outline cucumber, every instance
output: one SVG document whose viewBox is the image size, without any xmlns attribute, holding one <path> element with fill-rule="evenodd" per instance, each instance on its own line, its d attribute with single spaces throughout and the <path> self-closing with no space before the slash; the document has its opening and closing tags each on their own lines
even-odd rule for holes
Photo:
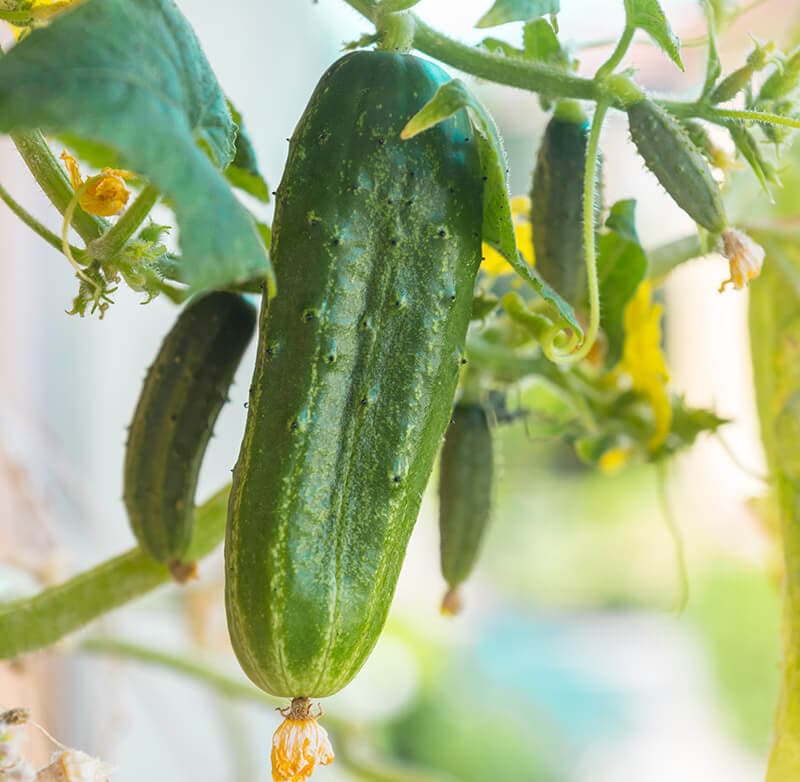
<svg viewBox="0 0 800 782">
<path fill-rule="evenodd" d="M 583 305 L 586 294 L 586 272 L 583 233 L 583 199 L 587 144 L 590 125 L 584 112 L 576 102 L 562 101 L 548 123 L 539 149 L 531 191 L 531 219 L 536 267 L 546 281 L 574 306 Z M 601 168 L 598 164 L 596 193 L 601 194 Z M 599 205 L 594 214 L 599 217 Z"/>
<path fill-rule="evenodd" d="M 470 575 L 477 559 L 491 514 L 494 474 L 494 453 L 493 436 L 486 411 L 481 404 L 456 404 L 441 453 L 439 476 L 439 514 L 441 569 L 449 588 L 442 604 L 443 613 L 456 613 L 461 609 L 458 588 Z"/>
<path fill-rule="evenodd" d="M 627 108 L 631 136 L 645 163 L 676 203 L 696 222 L 713 234 L 720 234 L 728 226 L 720 190 L 702 153 L 692 142 L 686 131 L 676 119 L 651 100 L 645 98 Z"/>
<path fill-rule="evenodd" d="M 227 393 L 243 354 L 253 335 L 256 323 L 256 309 L 239 295 L 227 292 L 213 292 L 195 299 L 186 306 L 165 338 L 145 379 L 129 431 L 124 470 L 124 500 L 131 526 L 139 545 L 155 559 L 169 566 L 178 581 L 186 580 L 193 572 L 192 564 L 181 561 L 191 541 L 195 491 L 201 463 L 216 419 L 227 397 Z"/>
<path fill-rule="evenodd" d="M 385 621 L 411 531 L 453 403 L 481 253 L 482 175 L 474 133 L 464 111 L 406 142 L 400 139 L 401 129 L 449 78 L 437 65 L 408 55 L 360 51 L 343 56 L 323 75 L 291 139 L 287 165 L 277 193 L 271 252 L 280 292 L 261 312 L 259 345 L 245 433 L 234 474 L 225 547 L 227 620 L 233 647 L 246 674 L 264 691 L 287 697 L 323 697 L 336 692 L 353 678 L 374 646 Z"/>
</svg>

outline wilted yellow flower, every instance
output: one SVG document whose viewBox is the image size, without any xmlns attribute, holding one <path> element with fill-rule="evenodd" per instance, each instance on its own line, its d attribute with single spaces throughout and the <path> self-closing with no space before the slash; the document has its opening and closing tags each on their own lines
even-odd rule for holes
<svg viewBox="0 0 800 782">
<path fill-rule="evenodd" d="M 132 178 L 133 174 L 124 170 L 104 168 L 101 174 L 84 181 L 80 173 L 76 159 L 63 150 L 60 157 L 64 162 L 70 177 L 71 183 L 76 192 L 83 188 L 79 198 L 80 206 L 87 212 L 94 215 L 106 217 L 117 215 L 126 205 L 130 197 L 130 193 L 123 180 Z"/>
<path fill-rule="evenodd" d="M 529 265 L 534 266 L 534 255 L 532 229 L 530 218 L 531 203 L 529 197 L 525 196 L 513 197 L 510 202 L 517 246 L 521 254 Z M 481 268 L 488 274 L 492 276 L 500 276 L 514 273 L 513 269 L 501 254 L 488 245 L 483 243 L 482 253 L 483 257 Z"/>
<path fill-rule="evenodd" d="M 765 256 L 765 250 L 746 234 L 733 228 L 727 228 L 722 234 L 724 256 L 729 260 L 730 278 L 722 282 L 718 291 L 722 292 L 731 283 L 735 289 L 743 289 L 751 279 L 758 277 L 762 269 Z"/>
<path fill-rule="evenodd" d="M 334 758 L 333 750 L 326 731 L 311 713 L 311 701 L 307 698 L 295 698 L 288 709 L 280 711 L 286 717 L 274 733 L 271 757 L 273 782 L 302 782 L 310 778 L 317 766 L 330 764 Z"/>
<path fill-rule="evenodd" d="M 670 429 L 672 418 L 672 412 L 666 387 L 670 378 L 665 357 L 661 349 L 661 332 L 660 321 L 662 313 L 661 305 L 652 303 L 651 285 L 646 279 L 639 286 L 634 296 L 628 304 L 624 315 L 625 337 L 622 359 L 619 368 L 630 376 L 633 388 L 649 400 L 654 416 L 655 430 L 647 445 L 652 451 L 662 444 Z"/>
</svg>

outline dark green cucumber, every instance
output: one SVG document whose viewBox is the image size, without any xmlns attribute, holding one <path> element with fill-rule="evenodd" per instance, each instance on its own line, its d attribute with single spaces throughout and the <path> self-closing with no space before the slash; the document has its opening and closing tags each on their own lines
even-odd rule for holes
<svg viewBox="0 0 800 782">
<path fill-rule="evenodd" d="M 259 346 L 245 434 L 234 475 L 226 540 L 226 605 L 232 645 L 245 672 L 260 688 L 280 696 L 329 696 L 355 676 L 373 647 L 384 624 L 410 534 L 452 406 L 481 253 L 482 181 L 476 140 L 464 111 L 406 142 L 399 139 L 402 128 L 449 77 L 435 64 L 407 55 L 361 51 L 344 56 L 323 75 L 292 137 L 287 164 L 277 195 L 271 254 L 278 280 L 278 296 L 262 309 Z"/>
<path fill-rule="evenodd" d="M 629 127 L 633 141 L 646 164 L 676 203 L 696 222 L 714 234 L 720 233 L 728 226 L 720 190 L 701 151 L 694 145 L 687 132 L 675 118 L 651 100 L 645 98 L 627 108 Z"/>
<path fill-rule="evenodd" d="M 130 428 L 124 467 L 124 499 L 132 529 L 141 547 L 157 560 L 172 567 L 173 573 L 179 580 L 189 574 L 187 563 L 180 562 L 191 540 L 195 490 L 201 463 L 216 419 L 224 403 L 235 372 L 255 330 L 256 310 L 237 293 L 213 292 L 195 299 L 186 306 L 165 338 L 154 362 L 147 373 Z"/>
<path fill-rule="evenodd" d="M 494 476 L 494 455 L 493 436 L 486 411 L 481 404 L 460 404 L 455 405 L 441 454 L 439 476 L 439 515 L 441 570 L 450 590 L 445 597 L 442 608 L 447 613 L 456 613 L 460 605 L 456 590 L 471 574 L 482 544 L 491 513 Z"/>
<path fill-rule="evenodd" d="M 536 267 L 546 281 L 574 306 L 582 306 L 586 293 L 586 271 L 583 232 L 583 201 L 587 143 L 590 124 L 580 105 L 570 102 L 560 102 L 559 108 L 548 123 L 539 149 L 531 193 L 531 219 Z M 598 165 L 598 186 L 595 191 L 600 194 L 601 167 Z"/>
</svg>

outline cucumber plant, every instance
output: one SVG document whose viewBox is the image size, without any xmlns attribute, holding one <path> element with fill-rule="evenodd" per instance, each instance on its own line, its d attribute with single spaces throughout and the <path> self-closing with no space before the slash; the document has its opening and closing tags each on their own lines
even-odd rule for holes
<svg viewBox="0 0 800 782">
<path fill-rule="evenodd" d="M 162 295 L 185 306 L 142 386 L 125 457 L 125 505 L 139 548 L 37 595 L 0 605 L 0 656 L 7 659 L 43 647 L 176 575 L 225 537 L 225 603 L 233 648 L 248 677 L 266 692 L 292 699 L 272 743 L 273 780 L 298 782 L 333 760 L 334 748 L 310 699 L 335 694 L 355 676 L 379 638 L 434 461 L 444 438 L 440 474 L 442 570 L 455 589 L 472 569 L 490 515 L 495 445 L 487 411 L 459 387 L 464 363 L 487 399 L 503 399 L 503 416 L 533 436 L 556 439 L 603 474 L 637 463 L 659 464 L 726 422 L 712 411 L 692 408 L 670 388 L 658 288 L 672 268 L 714 249 L 731 264 L 723 286 L 745 287 L 775 255 L 782 267 L 755 291 L 751 330 L 763 431 L 787 541 L 788 618 L 800 610 L 792 553 L 800 546 L 791 518 L 798 494 L 793 446 L 800 381 L 792 369 L 793 287 L 798 255 L 787 250 L 796 204 L 734 220 L 736 183 L 712 127 L 725 134 L 766 192 L 779 199 L 780 174 L 791 180 L 793 167 L 769 158 L 762 140 L 781 149 L 800 125 L 800 54 L 760 41 L 740 66 L 723 75 L 716 37 L 736 14 L 707 1 L 706 72 L 691 101 L 656 98 L 623 66 L 635 36 L 643 36 L 682 69 L 680 42 L 657 0 L 621 0 L 626 24 L 607 58 L 590 77 L 582 75 L 554 20 L 560 3 L 499 0 L 477 21 L 480 28 L 520 23 L 520 41 L 488 37 L 475 47 L 456 42 L 412 13 L 417 0 L 342 0 L 372 26 L 322 77 L 291 139 L 271 226 L 262 207 L 271 200 L 239 109 L 228 101 L 190 25 L 171 0 L 1 1 L 0 19 L 13 25 L 16 44 L 0 58 L 0 124 L 58 214 L 60 233 L 45 226 L 0 186 L 0 198 L 25 224 L 65 257 L 78 287 L 71 313 L 113 315 L 115 292 L 123 284 L 150 300 Z M 626 115 L 634 150 L 699 231 L 651 250 L 638 234 L 634 199 L 603 206 L 600 168 L 603 126 L 611 111 Z M 528 201 L 508 194 L 508 166 L 496 123 L 463 81 L 450 78 L 437 62 L 483 80 L 536 93 L 548 117 Z M 242 293 L 261 295 L 258 350 L 245 428 L 225 514 L 227 488 L 195 509 L 196 477 L 211 430 L 257 318 Z M 796 658 L 790 642 L 768 782 L 798 777 Z"/>
</svg>

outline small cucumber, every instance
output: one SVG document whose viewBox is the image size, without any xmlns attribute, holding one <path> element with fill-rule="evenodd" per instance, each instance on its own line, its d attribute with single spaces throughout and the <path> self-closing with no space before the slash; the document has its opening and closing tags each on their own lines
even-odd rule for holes
<svg viewBox="0 0 800 782">
<path fill-rule="evenodd" d="M 646 164 L 675 202 L 696 222 L 713 234 L 720 234 L 728 226 L 720 190 L 703 155 L 692 142 L 686 131 L 675 118 L 650 99 L 646 98 L 627 107 L 629 127 L 633 141 Z"/>
<path fill-rule="evenodd" d="M 255 329 L 256 309 L 239 295 L 227 292 L 212 292 L 195 299 L 186 306 L 165 338 L 154 362 L 147 373 L 130 428 L 124 466 L 124 500 L 131 526 L 140 546 L 159 562 L 169 565 L 177 580 L 186 580 L 193 571 L 192 563 L 181 562 L 191 540 L 195 491 L 201 463 L 216 419 L 224 403 L 235 372 Z"/>
<path fill-rule="evenodd" d="M 471 574 L 482 544 L 491 513 L 494 477 L 494 451 L 493 436 L 486 411 L 481 404 L 456 404 L 441 453 L 439 477 L 439 514 L 441 569 L 449 588 L 442 605 L 443 613 L 457 613 L 461 607 L 457 589 Z"/>
<path fill-rule="evenodd" d="M 536 268 L 550 285 L 575 306 L 583 305 L 586 293 L 586 272 L 583 233 L 583 200 L 587 142 L 590 124 L 579 104 L 571 101 L 561 101 L 547 126 L 539 149 L 531 193 L 531 218 Z M 596 193 L 602 193 L 600 164 L 598 166 Z M 599 216 L 599 197 L 595 214 Z"/>
<path fill-rule="evenodd" d="M 277 193 L 271 253 L 280 292 L 261 312 L 259 346 L 245 433 L 231 491 L 226 542 L 226 605 L 231 642 L 244 671 L 260 688 L 282 697 L 322 697 L 335 693 L 353 678 L 374 646 L 385 621 L 419 505 L 452 408 L 480 260 L 483 183 L 476 136 L 464 111 L 405 142 L 399 132 L 449 78 L 436 64 L 412 56 L 379 51 L 359 51 L 342 57 L 323 75 L 293 135 L 285 171 Z"/>
</svg>

